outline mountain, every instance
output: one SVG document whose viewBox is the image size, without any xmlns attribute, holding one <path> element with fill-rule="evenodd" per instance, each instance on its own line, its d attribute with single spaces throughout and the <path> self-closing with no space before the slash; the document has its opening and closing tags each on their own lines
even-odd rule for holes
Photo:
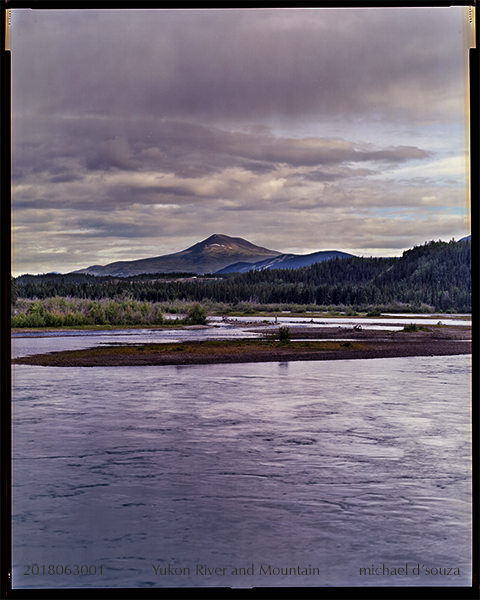
<svg viewBox="0 0 480 600">
<path fill-rule="evenodd" d="M 251 263 L 240 262 L 232 264 L 216 272 L 216 274 L 224 274 L 234 272 L 244 273 L 250 270 L 255 270 L 259 271 L 267 269 L 285 269 L 305 267 L 317 263 L 334 258 L 348 258 L 354 256 L 348 253 L 337 251 L 321 251 L 305 255 L 283 254 L 251 264 Z"/>
<path fill-rule="evenodd" d="M 471 241 L 471 234 L 469 235 L 464 237 L 457 241 L 461 242 L 470 241 Z"/>
<path fill-rule="evenodd" d="M 80 274 L 86 274 L 98 276 L 111 276 L 124 277 L 148 273 L 161 273 L 188 272 L 200 274 L 207 273 L 224 274 L 234 272 L 247 272 L 252 269 L 259 270 L 278 268 L 282 269 L 303 267 L 336 257 L 345 258 L 353 255 L 337 251 L 321 251 L 306 255 L 286 254 L 260 247 L 242 238 L 235 238 L 220 234 L 215 234 L 183 251 L 168 255 L 131 261 L 120 261 L 104 265 L 95 265 L 73 272 Z"/>
<path fill-rule="evenodd" d="M 266 249 L 241 238 L 235 238 L 219 234 L 214 234 L 205 240 L 177 253 L 161 256 L 130 261 L 120 261 L 108 264 L 104 266 L 95 265 L 74 272 L 95 275 L 108 275 L 122 277 L 147 273 L 160 273 L 189 272 L 201 274 L 214 272 L 222 269 L 233 263 L 241 262 L 248 264 L 254 263 L 279 256 L 280 252 Z"/>
</svg>

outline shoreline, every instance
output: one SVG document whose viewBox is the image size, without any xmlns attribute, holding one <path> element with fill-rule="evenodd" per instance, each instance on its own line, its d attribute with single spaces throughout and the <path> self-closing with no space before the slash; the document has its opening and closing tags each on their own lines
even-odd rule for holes
<svg viewBox="0 0 480 600">
<path fill-rule="evenodd" d="M 72 350 L 32 355 L 11 360 L 13 364 L 65 367 L 91 367 L 146 366 L 272 362 L 307 361 L 454 355 L 472 353 L 471 327 L 434 327 L 415 332 L 361 331 L 340 327 L 332 329 L 319 327 L 307 330 L 300 328 L 290 328 L 292 342 L 286 343 L 265 339 L 252 340 L 192 341 L 177 343 L 141 343 L 129 345 L 122 344 L 105 347 L 99 346 L 81 350 Z M 272 329 L 256 329 L 256 333 L 272 334 Z"/>
</svg>

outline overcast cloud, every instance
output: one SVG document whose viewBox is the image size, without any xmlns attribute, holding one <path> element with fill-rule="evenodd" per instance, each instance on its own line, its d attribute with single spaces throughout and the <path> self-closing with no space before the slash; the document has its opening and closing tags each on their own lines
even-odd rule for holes
<svg viewBox="0 0 480 600">
<path fill-rule="evenodd" d="M 465 121 L 468 30 L 465 8 L 402 9 L 104 10 L 12 11 L 13 189 L 14 273 L 66 272 L 92 265 L 178 252 L 216 232 L 241 237 L 274 250 L 301 253 L 335 249 L 365 256 L 390 256 L 431 239 L 457 239 L 470 233 L 467 187 Z"/>
</svg>

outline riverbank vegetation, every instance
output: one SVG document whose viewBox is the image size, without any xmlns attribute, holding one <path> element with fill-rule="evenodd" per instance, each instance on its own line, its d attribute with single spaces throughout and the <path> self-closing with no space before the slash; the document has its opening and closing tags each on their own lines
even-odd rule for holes
<svg viewBox="0 0 480 600">
<path fill-rule="evenodd" d="M 338 316 L 357 317 L 381 317 L 382 313 L 433 313 L 433 308 L 429 306 L 415 306 L 395 304 L 376 307 L 351 307 L 331 305 L 330 306 L 283 304 L 262 305 L 254 302 L 247 302 L 236 305 L 211 302 L 198 303 L 181 300 L 168 303 L 139 302 L 132 299 L 106 299 L 94 301 L 74 298 L 56 297 L 41 300 L 19 299 L 12 308 L 11 321 L 11 328 L 53 328 L 58 327 L 81 328 L 136 327 L 175 327 L 189 325 L 206 325 L 208 316 L 216 315 L 231 319 L 239 317 L 254 317 L 260 320 L 265 317 L 287 313 L 292 316 L 303 317 L 307 319 Z M 452 309 L 444 313 L 454 313 Z"/>
<path fill-rule="evenodd" d="M 165 306 L 145 301 L 139 302 L 132 299 L 118 299 L 94 301 L 73 298 L 55 297 L 42 300 L 17 300 L 11 320 L 11 328 L 60 327 L 110 326 L 157 326 L 202 325 L 206 324 L 207 310 L 198 303 L 183 303 L 182 308 L 182 314 L 177 318 L 166 319 L 164 315 Z M 174 314 L 178 312 L 178 307 L 168 307 Z"/>
</svg>

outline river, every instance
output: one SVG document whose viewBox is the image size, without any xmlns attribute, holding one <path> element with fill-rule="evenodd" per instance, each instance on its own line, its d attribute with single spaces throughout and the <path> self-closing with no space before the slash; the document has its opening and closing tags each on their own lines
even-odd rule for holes
<svg viewBox="0 0 480 600">
<path fill-rule="evenodd" d="M 99 368 L 56 368 L 16 365 L 13 369 L 12 464 L 13 546 L 12 588 L 138 588 L 196 586 L 467 586 L 471 584 L 471 355 L 453 356 L 229 365 Z M 14 355 L 60 349 L 92 340 L 93 336 L 14 338 Z"/>
</svg>

